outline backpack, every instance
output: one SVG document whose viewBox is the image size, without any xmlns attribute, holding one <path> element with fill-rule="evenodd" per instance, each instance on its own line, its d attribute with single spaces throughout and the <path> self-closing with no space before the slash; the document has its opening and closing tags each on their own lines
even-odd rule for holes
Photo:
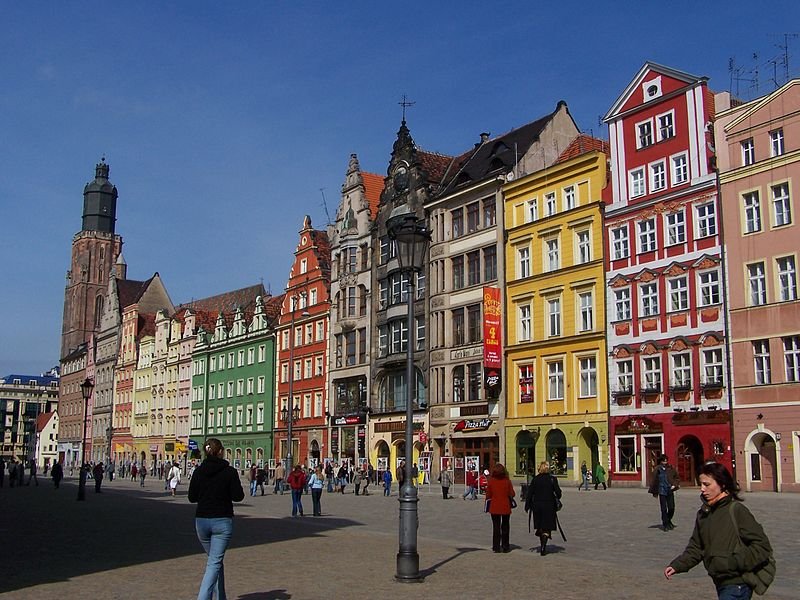
<svg viewBox="0 0 800 600">
<path fill-rule="evenodd" d="M 748 586 L 750 586 L 757 595 L 764 595 L 775 578 L 776 570 L 776 563 L 772 551 L 767 561 L 752 571 L 742 573 L 742 578 Z M 729 513 L 740 544 L 745 545 L 739 534 L 738 522 L 735 515 L 734 506 L 735 502 L 730 502 L 729 507 Z"/>
</svg>

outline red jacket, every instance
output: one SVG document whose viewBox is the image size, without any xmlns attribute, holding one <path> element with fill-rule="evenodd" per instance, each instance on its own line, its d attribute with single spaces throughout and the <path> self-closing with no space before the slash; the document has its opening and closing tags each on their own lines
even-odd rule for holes
<svg viewBox="0 0 800 600">
<path fill-rule="evenodd" d="M 515 496 L 515 491 L 511 482 L 507 477 L 502 479 L 490 476 L 486 491 L 486 499 L 491 501 L 489 511 L 490 514 L 504 515 L 510 515 L 512 511 L 510 499 Z"/>
<path fill-rule="evenodd" d="M 305 483 L 305 475 L 302 470 L 294 470 L 288 475 L 287 482 L 292 490 L 303 490 Z"/>
</svg>

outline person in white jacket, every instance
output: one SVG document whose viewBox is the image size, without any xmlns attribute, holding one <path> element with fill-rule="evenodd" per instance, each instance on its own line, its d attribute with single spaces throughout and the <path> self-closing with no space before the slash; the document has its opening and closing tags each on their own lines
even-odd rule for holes
<svg viewBox="0 0 800 600">
<path fill-rule="evenodd" d="M 177 462 L 174 462 L 168 473 L 168 482 L 172 497 L 176 495 L 176 490 L 177 486 L 180 482 L 181 476 L 181 470 Z"/>
</svg>

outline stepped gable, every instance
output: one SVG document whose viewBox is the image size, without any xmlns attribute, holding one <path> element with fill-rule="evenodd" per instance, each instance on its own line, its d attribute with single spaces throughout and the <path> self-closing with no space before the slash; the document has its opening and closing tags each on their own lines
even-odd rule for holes
<svg viewBox="0 0 800 600">
<path fill-rule="evenodd" d="M 585 153 L 597 151 L 610 155 L 610 147 L 607 141 L 582 133 L 574 140 L 573 140 L 557 159 L 556 163 L 564 162 Z"/>
<path fill-rule="evenodd" d="M 383 177 L 374 173 L 361 172 L 361 177 L 364 185 L 365 193 L 369 208 L 371 219 L 375 219 L 378 213 L 378 208 L 385 181 Z"/>
</svg>

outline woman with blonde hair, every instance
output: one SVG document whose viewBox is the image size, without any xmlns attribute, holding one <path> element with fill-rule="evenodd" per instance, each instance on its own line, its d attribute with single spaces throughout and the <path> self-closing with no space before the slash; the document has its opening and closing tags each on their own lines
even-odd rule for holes
<svg viewBox="0 0 800 600">
<path fill-rule="evenodd" d="M 223 458 L 223 445 L 217 438 L 208 438 L 204 445 L 206 457 L 202 464 L 196 469 L 190 481 L 188 496 L 189 501 L 197 504 L 195 524 L 197 536 L 208 557 L 205 572 L 198 595 L 198 600 L 211 600 L 214 593 L 218 600 L 226 599 L 223 560 L 232 535 L 233 501 L 242 501 L 245 495 L 237 472 Z"/>
<path fill-rule="evenodd" d="M 557 501 L 560 501 L 562 494 L 560 487 L 556 478 L 550 474 L 550 466 L 545 460 L 539 464 L 537 475 L 528 486 L 525 503 L 525 510 L 532 514 L 536 534 L 540 540 L 540 554 L 543 556 L 547 554 L 546 546 L 548 540 L 557 526 Z"/>
<path fill-rule="evenodd" d="M 509 536 L 510 526 L 510 516 L 512 511 L 515 492 L 504 465 L 497 463 L 492 469 L 491 476 L 488 482 L 486 492 L 486 500 L 489 507 L 488 511 L 491 515 L 493 526 L 493 543 L 492 548 L 494 553 L 505 552 L 510 552 Z"/>
</svg>

